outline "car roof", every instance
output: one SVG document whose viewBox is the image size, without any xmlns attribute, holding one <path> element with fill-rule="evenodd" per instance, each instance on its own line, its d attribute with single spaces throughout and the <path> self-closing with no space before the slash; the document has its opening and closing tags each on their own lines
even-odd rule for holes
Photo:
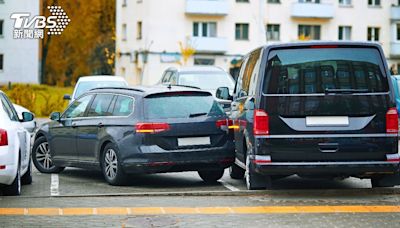
<svg viewBox="0 0 400 228">
<path fill-rule="evenodd" d="M 199 72 L 216 73 L 227 73 L 226 71 L 219 67 L 213 66 L 191 66 L 189 67 L 183 67 L 177 68 L 173 67 L 166 69 L 169 70 L 174 70 L 180 73 L 188 73 Z"/>
<path fill-rule="evenodd" d="M 89 91 L 89 92 L 96 93 L 115 93 L 125 95 L 138 95 L 144 97 L 150 96 L 150 95 L 166 93 L 173 92 L 191 92 L 208 93 L 211 97 L 211 93 L 207 91 L 202 90 L 192 87 L 183 86 L 169 85 L 155 85 L 153 86 L 143 86 L 125 87 L 127 88 L 121 87 L 112 87 L 96 88 Z"/>
<path fill-rule="evenodd" d="M 124 81 L 125 83 L 125 79 L 119 76 L 105 75 L 97 75 L 93 76 L 83 76 L 78 79 L 78 82 L 87 81 Z"/>
</svg>

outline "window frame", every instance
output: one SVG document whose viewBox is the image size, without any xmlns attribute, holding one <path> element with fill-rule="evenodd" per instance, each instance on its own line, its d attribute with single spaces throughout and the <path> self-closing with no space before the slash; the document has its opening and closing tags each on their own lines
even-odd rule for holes
<svg viewBox="0 0 400 228">
<path fill-rule="evenodd" d="M 280 41 L 281 34 L 280 33 L 280 24 L 267 24 L 266 27 L 266 31 L 267 41 Z M 274 32 L 277 32 L 278 35 L 277 39 L 275 39 L 273 38 L 274 36 Z M 269 29 L 270 28 L 273 30 L 269 31 Z M 273 37 L 271 38 L 273 39 L 269 39 L 269 37 Z M 271 33 L 271 36 L 268 35 Z M 277 27 L 277 31 L 276 30 Z"/>
<path fill-rule="evenodd" d="M 339 26 L 338 29 L 338 40 L 351 40 L 352 38 L 352 26 Z M 346 38 L 346 35 L 350 36 L 349 37 L 349 39 Z"/>
<path fill-rule="evenodd" d="M 192 32 L 193 37 L 217 37 L 218 35 L 218 26 L 216 21 L 194 21 L 193 24 L 192 28 L 193 30 L 193 34 Z M 215 29 L 213 32 L 212 29 L 211 30 L 212 26 L 213 25 Z M 205 31 L 204 31 L 204 27 L 207 30 Z M 205 32 L 205 35 L 204 33 Z"/>
<path fill-rule="evenodd" d="M 2 102 L 2 105 L 4 110 L 9 118 L 10 121 L 16 122 L 20 122 L 20 120 L 16 111 L 13 105 L 10 101 L 6 96 L 4 93 L 0 93 L 0 102 Z"/>
<path fill-rule="evenodd" d="M 100 93 L 96 94 L 90 103 L 90 105 L 86 111 L 86 115 L 85 113 L 84 117 L 94 118 L 95 117 L 107 117 L 111 115 L 100 115 L 92 116 L 90 115 L 91 113 L 92 106 L 94 105 L 97 98 L 97 97 L 102 96 L 111 96 L 111 99 L 108 105 L 106 112 L 110 109 L 113 103 L 114 99 L 116 96 L 116 95 L 109 93 Z M 112 109 L 111 111 L 113 111 Z"/>
<path fill-rule="evenodd" d="M 300 33 L 302 29 L 305 31 L 307 30 L 304 30 L 308 28 L 310 29 L 309 31 L 310 35 L 310 39 L 305 39 L 308 40 L 321 40 L 321 36 L 322 26 L 318 24 L 298 24 L 298 37 L 300 40 L 301 34 Z M 316 32 L 316 28 L 318 28 L 319 29 L 318 34 L 318 38 L 315 38 Z M 308 36 L 303 35 L 306 37 Z"/>
<path fill-rule="evenodd" d="M 4 36 L 4 29 L 5 21 L 2 19 L 0 19 L 0 38 L 3 38 Z"/>
<path fill-rule="evenodd" d="M 61 115 L 61 120 L 66 120 L 71 119 L 71 120 L 84 118 L 88 118 L 87 115 L 88 108 L 90 107 L 92 103 L 94 98 L 95 98 L 97 94 L 89 93 L 91 94 L 86 94 L 82 96 L 79 97 L 71 103 Z M 91 97 L 83 113 L 83 116 L 75 117 L 66 117 L 66 113 L 69 109 L 74 104 L 79 100 L 88 96 L 92 96 Z M 92 118 L 94 117 L 89 117 Z"/>
<path fill-rule="evenodd" d="M 248 23 L 235 23 L 235 40 L 240 41 L 249 41 L 250 39 L 250 24 Z M 245 35 L 245 27 L 247 27 L 247 37 L 243 36 Z"/>
<path fill-rule="evenodd" d="M 368 27 L 367 30 L 367 40 L 369 41 L 376 42 L 380 42 L 380 29 L 381 31 L 380 27 Z"/>
<path fill-rule="evenodd" d="M 135 113 L 136 109 L 135 107 L 136 103 L 136 100 L 134 96 L 131 96 L 123 94 L 114 94 L 113 93 L 114 97 L 111 103 L 113 106 L 111 114 L 111 116 L 100 117 L 103 118 L 126 118 L 131 116 Z M 131 99 L 132 101 L 132 109 L 128 115 L 114 115 L 114 113 L 115 107 L 119 98 L 120 97 L 127 97 Z"/>
<path fill-rule="evenodd" d="M 2 53 L 0 53 L 0 72 L 4 71 L 4 54 Z"/>
</svg>

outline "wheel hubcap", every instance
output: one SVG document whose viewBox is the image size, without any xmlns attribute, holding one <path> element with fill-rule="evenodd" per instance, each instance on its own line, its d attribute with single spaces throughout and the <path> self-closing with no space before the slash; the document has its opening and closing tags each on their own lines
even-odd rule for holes
<svg viewBox="0 0 400 228">
<path fill-rule="evenodd" d="M 49 146 L 47 142 L 44 142 L 37 147 L 36 152 L 36 159 L 41 166 L 46 169 L 50 169 L 54 166 L 53 165 L 50 153 Z"/>
<path fill-rule="evenodd" d="M 106 151 L 105 158 L 105 173 L 108 178 L 113 179 L 116 177 L 117 173 L 118 166 L 118 162 L 116 153 L 113 149 L 109 149 Z"/>
</svg>

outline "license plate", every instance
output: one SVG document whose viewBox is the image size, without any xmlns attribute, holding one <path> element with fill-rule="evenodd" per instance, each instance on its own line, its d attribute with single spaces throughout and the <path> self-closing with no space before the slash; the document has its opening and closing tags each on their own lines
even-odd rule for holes
<svg viewBox="0 0 400 228">
<path fill-rule="evenodd" d="M 187 138 L 178 138 L 178 146 L 186 146 L 203 145 L 209 145 L 211 144 L 210 139 L 210 137 L 189 137 Z"/>
<path fill-rule="evenodd" d="M 311 116 L 313 117 L 306 117 L 306 126 L 312 127 L 331 126 L 349 126 L 349 118 L 346 116 L 319 116 L 321 117 L 315 116 Z"/>
</svg>

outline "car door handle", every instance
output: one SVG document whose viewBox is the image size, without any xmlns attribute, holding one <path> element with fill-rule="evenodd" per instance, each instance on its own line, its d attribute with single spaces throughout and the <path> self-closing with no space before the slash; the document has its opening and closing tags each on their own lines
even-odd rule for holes
<svg viewBox="0 0 400 228">
<path fill-rule="evenodd" d="M 98 123 L 98 128 L 100 128 L 104 127 L 103 123 Z"/>
</svg>

